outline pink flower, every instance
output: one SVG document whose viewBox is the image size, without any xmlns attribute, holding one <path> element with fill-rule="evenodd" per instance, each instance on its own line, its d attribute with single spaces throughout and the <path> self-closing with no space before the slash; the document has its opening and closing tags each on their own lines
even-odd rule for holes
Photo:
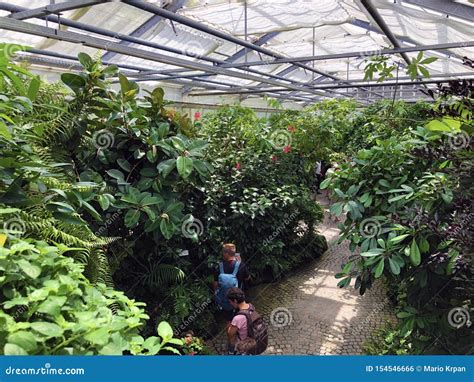
<svg viewBox="0 0 474 382">
<path fill-rule="evenodd" d="M 239 170 L 241 169 L 241 165 L 238 161 L 235 166 L 236 169 Z"/>
<path fill-rule="evenodd" d="M 284 147 L 283 150 L 284 153 L 289 153 L 291 150 L 291 145 L 288 145 Z"/>
<path fill-rule="evenodd" d="M 296 130 L 297 129 L 293 126 L 291 125 L 288 126 L 288 131 L 292 133 L 294 133 Z"/>
<path fill-rule="evenodd" d="M 274 154 L 271 158 L 272 161 L 275 162 L 277 161 L 277 158 Z"/>
<path fill-rule="evenodd" d="M 201 112 L 197 111 L 194 113 L 194 117 L 195 121 L 199 121 L 201 118 Z"/>
</svg>

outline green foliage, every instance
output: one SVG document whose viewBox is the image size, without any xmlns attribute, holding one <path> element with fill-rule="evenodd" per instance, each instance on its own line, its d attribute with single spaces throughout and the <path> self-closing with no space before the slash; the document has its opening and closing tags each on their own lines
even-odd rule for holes
<svg viewBox="0 0 474 382">
<path fill-rule="evenodd" d="M 170 249 L 163 243 L 170 239 L 181 240 L 181 225 L 188 217 L 178 196 L 183 190 L 191 188 L 209 174 L 209 167 L 200 158 L 206 143 L 186 136 L 192 130 L 181 115 L 166 110 L 163 106 L 163 90 L 156 89 L 143 99 L 137 97 L 138 87 L 124 77 L 120 77 L 121 88 L 119 92 L 112 91 L 107 78 L 117 73 L 117 67 L 103 68 L 84 53 L 79 58 L 85 69 L 81 74 L 64 73 L 62 80 L 74 93 L 73 98 L 57 86 L 42 85 L 34 91 L 41 96 L 35 104 L 21 94 L 17 83 L 29 83 L 31 76 L 23 70 L 12 71 L 16 67 L 8 61 L 3 67 L 4 85 L 0 107 L 7 112 L 0 140 L 1 161 L 0 166 L 0 223 L 4 233 L 11 237 L 20 236 L 44 241 L 59 248 L 68 247 L 67 255 L 83 265 L 83 272 L 93 284 L 105 283 L 109 286 L 127 287 L 133 293 L 133 285 L 121 285 L 121 273 L 135 275 L 134 279 L 127 278 L 142 290 L 153 290 L 153 295 L 141 294 L 145 301 L 153 303 L 165 294 L 170 285 L 182 282 L 185 273 L 174 262 L 176 243 Z M 179 162 L 181 157 L 188 159 L 184 171 L 178 171 L 175 166 L 163 174 L 161 163 Z M 133 252 L 133 261 L 126 262 L 127 258 Z M 14 74 L 5 74 L 6 67 Z"/>
<path fill-rule="evenodd" d="M 349 125 L 338 125 L 339 133 L 341 137 L 338 149 L 348 156 L 352 156 L 362 149 L 368 149 L 377 144 L 378 141 L 393 137 L 399 140 L 408 134 L 410 130 L 415 128 L 424 124 L 429 115 L 430 106 L 426 103 L 420 102 L 413 104 L 408 104 L 402 101 L 397 101 L 381 100 L 365 108 L 355 111 L 351 118 L 347 118 Z"/>
<path fill-rule="evenodd" d="M 395 65 L 389 56 L 378 55 L 370 57 L 366 60 L 367 64 L 364 69 L 365 73 L 364 80 L 370 81 L 374 79 L 374 75 L 377 75 L 377 82 L 381 82 L 394 77 L 394 72 L 398 75 L 397 65 L 400 66 L 400 64 Z M 430 75 L 426 65 L 434 62 L 439 58 L 431 56 L 433 57 L 424 58 L 424 52 L 420 51 L 416 57 L 411 59 L 409 64 L 405 68 L 406 73 L 413 81 L 419 77 L 430 77 Z"/>
<path fill-rule="evenodd" d="M 138 332 L 148 317 L 143 310 L 143 304 L 129 299 L 121 292 L 108 288 L 103 284 L 92 285 L 83 275 L 83 267 L 66 255 L 72 249 L 65 246 L 53 246 L 41 241 L 12 239 L 7 241 L 7 246 L 0 246 L 0 266 L 1 272 L 0 283 L 2 290 L 0 320 L 0 341 L 2 345 L 2 355 L 79 355 L 156 354 L 162 352 L 179 353 L 175 345 L 182 345 L 182 341 L 174 338 L 170 325 L 163 322 L 158 327 L 158 336 L 145 339 Z"/>
<path fill-rule="evenodd" d="M 322 218 L 322 209 L 311 199 L 305 167 L 305 161 L 300 151 L 291 149 L 291 141 L 293 132 L 279 127 L 285 123 L 280 119 L 280 124 L 268 124 L 263 120 L 259 120 L 251 110 L 239 107 L 227 107 L 204 117 L 202 134 L 209 138 L 207 157 L 215 170 L 206 184 L 202 195 L 197 195 L 196 207 L 202 199 L 205 207 L 198 216 L 207 224 L 201 239 L 202 254 L 203 258 L 207 257 L 208 264 L 214 266 L 220 258 L 220 245 L 224 242 L 234 242 L 256 280 L 277 278 L 311 257 L 320 255 L 325 249 L 325 240 L 314 233 L 316 225 Z"/>
<path fill-rule="evenodd" d="M 412 355 L 419 354 L 418 351 L 423 348 L 422 345 L 428 345 L 424 343 L 414 345 L 411 338 L 406 336 L 401 336 L 400 330 L 388 322 L 384 327 L 376 331 L 370 339 L 363 344 L 363 350 L 365 354 L 370 355 Z M 428 336 L 425 341 L 429 339 Z"/>
<path fill-rule="evenodd" d="M 423 347 L 420 342 L 438 340 L 431 351 L 466 353 L 470 352 L 469 340 L 465 340 L 468 331 L 467 327 L 455 329 L 448 324 L 448 317 L 453 308 L 462 307 L 469 309 L 472 305 L 472 241 L 472 204 L 468 199 L 472 192 L 472 122 L 461 117 L 462 113 L 452 116 L 445 116 L 414 129 L 409 129 L 401 136 L 392 136 L 385 140 L 377 139 L 371 147 L 359 150 L 350 162 L 342 164 L 341 169 L 321 185 L 332 189 L 337 200 L 330 208 L 334 215 L 348 214 L 342 226 L 341 240 L 349 239 L 351 249 L 354 253 L 336 276 L 340 287 L 348 287 L 354 279 L 355 287 L 362 294 L 372 285 L 375 279 L 386 276 L 391 284 L 391 297 L 397 302 L 400 324 L 396 334 L 390 333 L 390 343 L 384 351 L 390 353 L 403 352 L 418 353 Z"/>
</svg>

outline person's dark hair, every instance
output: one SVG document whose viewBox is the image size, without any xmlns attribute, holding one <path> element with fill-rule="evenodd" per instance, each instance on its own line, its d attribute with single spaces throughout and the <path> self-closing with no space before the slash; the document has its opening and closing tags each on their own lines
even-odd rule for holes
<svg viewBox="0 0 474 382">
<path fill-rule="evenodd" d="M 241 303 L 245 301 L 245 294 L 241 289 L 236 287 L 233 287 L 229 289 L 227 293 L 227 298 L 230 300 L 234 300 L 238 303 Z"/>
<path fill-rule="evenodd" d="M 186 336 L 191 335 L 189 336 L 194 336 L 194 334 L 193 330 L 189 330 L 185 332 L 184 335 Z"/>
</svg>

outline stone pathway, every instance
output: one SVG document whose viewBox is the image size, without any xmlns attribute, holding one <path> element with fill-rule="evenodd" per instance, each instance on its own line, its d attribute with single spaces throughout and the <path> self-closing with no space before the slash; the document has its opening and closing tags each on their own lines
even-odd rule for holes
<svg viewBox="0 0 474 382">
<path fill-rule="evenodd" d="M 336 286 L 339 280 L 333 278 L 335 274 L 341 271 L 341 264 L 350 254 L 347 243 L 337 244 L 339 233 L 336 222 L 330 220 L 328 211 L 329 203 L 327 198 L 318 195 L 317 201 L 325 208 L 325 217 L 319 231 L 326 237 L 329 245 L 328 251 L 320 257 L 293 273 L 284 280 L 269 284 L 260 285 L 249 290 L 249 299 L 269 323 L 269 346 L 264 354 L 302 354 L 315 355 L 362 354 L 362 345 L 371 335 L 373 331 L 382 326 L 387 320 L 396 321 L 393 306 L 386 296 L 385 285 L 379 281 L 361 297 L 355 289 L 342 289 Z M 225 333 L 221 333 L 210 342 L 219 354 L 225 354 Z"/>
</svg>

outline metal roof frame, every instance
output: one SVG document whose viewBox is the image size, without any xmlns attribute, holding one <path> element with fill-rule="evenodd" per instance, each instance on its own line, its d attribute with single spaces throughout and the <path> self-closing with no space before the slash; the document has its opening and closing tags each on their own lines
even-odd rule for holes
<svg viewBox="0 0 474 382">
<path fill-rule="evenodd" d="M 140 0 L 126 0 L 121 3 L 152 13 L 151 17 L 129 35 L 115 32 L 99 27 L 63 18 L 61 12 L 107 3 L 112 1 L 70 0 L 64 2 L 31 9 L 1 2 L 0 9 L 12 12 L 8 16 L 0 17 L 0 28 L 88 46 L 106 51 L 102 58 L 105 65 L 116 64 L 110 60 L 117 55 L 125 55 L 158 62 L 177 67 L 176 69 L 154 70 L 136 65 L 118 64 L 119 68 L 137 81 L 159 81 L 183 85 L 183 92 L 192 96 L 222 95 L 227 94 L 255 95 L 266 94 L 276 98 L 305 102 L 314 102 L 326 97 L 351 97 L 354 93 L 341 93 L 337 89 L 361 89 L 367 93 L 367 89 L 383 87 L 383 94 L 391 87 L 418 86 L 445 82 L 454 77 L 465 77 L 474 74 L 470 72 L 437 74 L 433 76 L 442 79 L 377 84 L 353 79 L 343 79 L 314 67 L 316 61 L 368 56 L 360 52 L 354 52 L 319 55 L 313 55 L 300 57 L 286 57 L 268 48 L 261 46 L 280 33 L 276 31 L 268 32 L 251 41 L 247 39 L 247 20 L 245 16 L 245 40 L 219 30 L 192 19 L 176 13 L 185 4 L 187 0 L 173 0 L 162 7 Z M 240 50 L 223 60 L 197 54 L 148 41 L 141 36 L 164 19 L 182 24 L 220 39 L 242 46 Z M 406 52 L 429 51 L 438 51 L 453 57 L 462 58 L 450 52 L 452 48 L 474 46 L 474 41 L 463 41 L 439 44 L 420 45 L 408 37 L 396 36 L 388 27 L 371 0 L 356 0 L 361 9 L 372 23 L 356 19 L 350 21 L 353 25 L 385 35 L 394 48 L 375 51 L 377 55 L 401 55 L 406 63 L 411 63 Z M 20 59 L 26 59 L 36 64 L 61 68 L 65 67 L 77 69 L 77 59 L 72 56 L 32 48 L 28 53 L 19 53 Z M 406 3 L 463 19 L 469 19 L 474 12 L 472 8 L 458 3 L 435 0 L 402 0 L 400 4 Z M 23 21 L 31 18 L 36 18 L 88 32 L 94 35 L 60 30 Z M 307 83 L 284 77 L 293 71 L 302 70 L 320 75 Z M 219 75 L 252 81 L 258 84 L 238 84 L 212 80 L 207 77 Z M 252 66 L 292 64 L 283 69 L 279 68 L 271 73 L 255 70 Z M 193 58 L 192 60 L 163 54 L 154 51 L 128 46 L 132 44 Z M 266 56 L 259 61 L 247 61 L 247 54 L 250 50 Z M 371 91 L 359 100 L 366 101 L 383 95 Z M 213 91 L 207 92 L 191 92 L 196 87 Z M 402 46 L 400 42 L 407 43 L 416 46 Z M 243 57 L 245 62 L 235 63 Z M 398 78 L 405 81 L 407 76 Z"/>
</svg>

